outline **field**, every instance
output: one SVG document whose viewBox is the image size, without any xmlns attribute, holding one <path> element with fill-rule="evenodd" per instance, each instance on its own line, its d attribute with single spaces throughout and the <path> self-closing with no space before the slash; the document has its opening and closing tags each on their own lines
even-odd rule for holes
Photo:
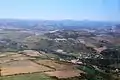
<svg viewBox="0 0 120 80">
<path fill-rule="evenodd" d="M 29 55 L 16 53 L 8 52 L 3 54 L 3 52 L 0 56 L 0 71 L 1 69 L 0 73 L 1 77 L 0 78 L 3 80 L 34 80 L 32 79 L 37 80 L 51 80 L 53 79 L 49 77 L 65 78 L 80 76 L 80 73 L 84 73 L 81 71 L 76 69 L 74 65 L 70 63 L 63 62 L 52 60 L 50 58 L 49 59 L 45 53 L 40 53 L 40 55 L 37 54 L 39 53 L 33 51 L 29 53 L 29 51 L 26 53 L 31 55 Z M 34 55 L 33 54 L 33 53 L 38 53 Z M 28 77 L 29 76 L 31 77 Z M 35 77 L 37 78 L 34 78 Z"/>
<path fill-rule="evenodd" d="M 2 64 L 1 73 L 1 75 L 11 75 L 16 74 L 27 73 L 40 72 L 49 71 L 53 70 L 49 68 L 41 65 L 36 64 L 33 62 L 26 60 L 22 61 L 16 61 L 8 63 L 6 63 Z"/>
<path fill-rule="evenodd" d="M 27 56 L 32 57 L 37 57 L 41 55 L 39 52 L 32 50 L 23 50 L 25 51 L 21 51 L 20 53 Z"/>
<path fill-rule="evenodd" d="M 71 77 L 77 77 L 77 76 L 80 76 L 80 74 L 81 72 L 79 70 L 62 70 L 63 71 L 45 72 L 48 75 L 52 77 L 53 76 L 53 77 L 56 76 L 59 80 L 60 78 L 71 78 Z M 83 72 L 82 73 L 83 73 Z"/>
<path fill-rule="evenodd" d="M 35 59 L 35 58 L 28 57 L 24 55 L 15 53 L 2 53 L 2 55 L 0 57 L 0 62 L 1 64 L 4 63 L 15 61 L 22 60 Z"/>
<path fill-rule="evenodd" d="M 36 62 L 41 65 L 42 65 L 46 66 L 55 70 L 56 71 L 49 71 L 51 72 L 48 71 L 44 73 L 52 77 L 57 77 L 59 79 L 64 78 L 68 78 L 81 76 L 80 73 L 83 73 L 84 75 L 84 72 L 76 69 L 75 66 L 70 63 L 61 62 L 50 60 L 37 60 Z"/>
<path fill-rule="evenodd" d="M 39 64 L 50 67 L 56 70 L 69 70 L 74 68 L 74 66 L 72 65 L 60 64 L 56 61 L 50 60 L 37 60 L 36 62 Z"/>
<path fill-rule="evenodd" d="M 35 73 L 31 74 L 26 74 L 18 75 L 8 76 L 4 76 L 0 78 L 0 80 L 56 80 L 54 79 L 53 79 L 46 75 L 42 73 Z"/>
</svg>

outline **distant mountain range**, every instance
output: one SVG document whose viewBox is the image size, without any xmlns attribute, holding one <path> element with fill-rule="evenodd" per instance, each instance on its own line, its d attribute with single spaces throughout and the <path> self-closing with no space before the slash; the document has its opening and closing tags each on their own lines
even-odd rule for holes
<svg viewBox="0 0 120 80">
<path fill-rule="evenodd" d="M 81 21 L 71 20 L 27 20 L 11 19 L 0 19 L 0 28 L 20 28 L 29 29 L 27 28 L 32 29 L 44 30 L 48 30 L 63 29 L 74 29 L 89 28 L 101 28 L 110 27 L 115 25 L 120 24 L 119 22 L 111 22 L 97 21 L 93 21 L 85 20 Z"/>
</svg>

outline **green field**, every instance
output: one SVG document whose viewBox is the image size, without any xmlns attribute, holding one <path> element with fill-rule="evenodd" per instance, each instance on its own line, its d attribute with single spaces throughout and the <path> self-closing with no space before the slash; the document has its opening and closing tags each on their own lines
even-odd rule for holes
<svg viewBox="0 0 120 80">
<path fill-rule="evenodd" d="M 42 73 L 35 73 L 31 74 L 27 74 L 19 75 L 8 76 L 0 77 L 0 80 L 56 80 L 54 79 L 53 79 Z"/>
</svg>

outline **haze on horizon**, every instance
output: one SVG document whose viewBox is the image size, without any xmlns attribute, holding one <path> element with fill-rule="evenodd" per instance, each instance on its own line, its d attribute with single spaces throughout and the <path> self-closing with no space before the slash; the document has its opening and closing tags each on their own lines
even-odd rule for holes
<svg viewBox="0 0 120 80">
<path fill-rule="evenodd" d="M 65 19 L 76 20 L 89 20 L 106 21 L 120 21 L 120 0 L 1 0 L 0 5 L 0 18 L 2 19 L 6 18 L 13 19 L 34 19 L 55 20 L 61 20 Z"/>
</svg>

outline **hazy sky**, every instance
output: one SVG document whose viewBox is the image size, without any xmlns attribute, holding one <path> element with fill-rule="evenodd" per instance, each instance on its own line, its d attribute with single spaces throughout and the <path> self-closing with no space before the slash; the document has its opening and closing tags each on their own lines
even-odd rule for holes
<svg viewBox="0 0 120 80">
<path fill-rule="evenodd" d="M 120 0 L 0 0 L 0 18 L 12 18 L 29 19 L 38 19 L 57 20 L 66 19 L 83 20 L 99 20 L 116 21 L 120 21 Z"/>
</svg>

